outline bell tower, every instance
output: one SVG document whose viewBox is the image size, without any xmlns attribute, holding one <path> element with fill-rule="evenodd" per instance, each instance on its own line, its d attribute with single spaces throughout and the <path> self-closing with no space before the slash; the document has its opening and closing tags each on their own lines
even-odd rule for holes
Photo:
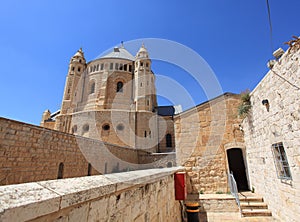
<svg viewBox="0 0 300 222">
<path fill-rule="evenodd" d="M 134 101 L 136 105 L 136 111 L 153 111 L 154 109 L 157 105 L 156 97 L 155 82 L 155 77 L 152 71 L 151 70 L 151 60 L 149 57 L 148 51 L 147 50 L 143 44 L 137 53 L 135 58 L 135 67 L 134 76 L 135 88 Z"/>
<path fill-rule="evenodd" d="M 84 52 L 83 54 L 82 48 L 80 48 L 71 59 L 69 65 L 68 74 L 67 74 L 65 86 L 63 99 L 61 109 L 61 114 L 66 114 L 72 112 L 72 103 L 77 85 L 82 74 L 86 67 L 86 61 L 84 57 Z"/>
<path fill-rule="evenodd" d="M 76 91 L 77 86 L 82 74 L 86 68 L 86 62 L 82 48 L 80 48 L 71 59 L 69 64 L 68 73 L 66 79 L 65 87 L 64 92 L 60 113 L 56 118 L 55 129 L 64 132 L 70 132 L 71 130 L 71 126 L 72 114 L 74 110 L 73 103 Z"/>
</svg>

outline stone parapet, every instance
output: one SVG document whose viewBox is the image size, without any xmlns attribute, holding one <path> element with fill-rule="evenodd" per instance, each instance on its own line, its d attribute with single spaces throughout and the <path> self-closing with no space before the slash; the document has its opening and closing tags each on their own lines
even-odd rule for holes
<svg viewBox="0 0 300 222">
<path fill-rule="evenodd" d="M 144 170 L 96 176 L 45 181 L 14 185 L 0 186 L 0 221 L 73 221 L 173 221 L 181 221 L 181 214 L 179 201 L 175 201 L 173 173 L 183 169 L 175 168 L 156 169 Z"/>
</svg>

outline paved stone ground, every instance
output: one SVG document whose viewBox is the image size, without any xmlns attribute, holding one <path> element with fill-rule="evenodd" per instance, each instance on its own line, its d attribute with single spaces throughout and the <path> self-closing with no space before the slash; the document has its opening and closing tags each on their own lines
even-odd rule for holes
<svg viewBox="0 0 300 222">
<path fill-rule="evenodd" d="M 241 222 L 280 222 L 272 217 L 245 217 L 241 218 L 239 214 L 233 213 L 210 213 L 206 218 L 202 216 L 200 216 L 200 221 L 203 222 L 236 222 L 234 221 Z"/>
</svg>

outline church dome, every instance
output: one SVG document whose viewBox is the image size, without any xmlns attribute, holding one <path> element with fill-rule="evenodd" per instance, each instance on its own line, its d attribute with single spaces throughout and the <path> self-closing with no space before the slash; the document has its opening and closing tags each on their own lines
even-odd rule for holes
<svg viewBox="0 0 300 222">
<path fill-rule="evenodd" d="M 133 61 L 135 60 L 134 56 L 130 53 L 123 47 L 115 47 L 112 52 L 109 53 L 101 57 L 102 58 L 107 58 L 124 59 Z"/>
</svg>

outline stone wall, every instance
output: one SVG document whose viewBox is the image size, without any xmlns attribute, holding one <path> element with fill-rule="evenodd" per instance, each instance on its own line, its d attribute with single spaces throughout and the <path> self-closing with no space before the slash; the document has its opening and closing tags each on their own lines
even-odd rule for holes
<svg viewBox="0 0 300 222">
<path fill-rule="evenodd" d="M 279 218 L 283 221 L 299 221 L 300 213 L 300 208 L 299 204 L 300 200 L 300 127 L 300 108 L 299 104 L 300 92 L 300 51 L 296 44 L 278 60 L 274 66 L 251 93 L 251 111 L 248 116 L 243 122 L 248 167 L 251 186 L 255 191 L 263 196 L 272 212 L 273 216 Z M 282 142 L 285 150 L 291 173 L 292 179 L 282 179 L 278 178 L 275 166 L 275 160 L 272 153 L 272 144 Z M 261 103 L 262 101 L 267 99 L 269 103 L 269 109 Z"/>
<path fill-rule="evenodd" d="M 69 134 L 36 126 L 7 119 L 0 118 L 0 185 L 21 183 L 53 179 L 58 178 L 59 167 L 63 164 L 62 177 L 66 178 L 109 173 L 156 167 L 167 167 L 170 160 L 174 165 L 175 155 L 152 155 L 146 151 L 117 146 L 97 140 Z"/>
<path fill-rule="evenodd" d="M 198 193 L 201 191 L 205 193 L 228 192 L 228 186 L 227 177 L 228 167 L 226 153 L 226 149 L 243 147 L 243 136 L 239 128 L 239 124 L 241 120 L 237 117 L 237 108 L 240 103 L 240 96 L 234 94 L 227 93 L 214 99 L 199 105 L 191 110 L 188 110 L 174 117 L 175 127 L 176 149 L 177 157 L 177 165 L 184 165 L 187 172 L 188 178 L 188 193 Z"/>
<path fill-rule="evenodd" d="M 0 186 L 0 221 L 33 221 L 37 222 L 48 221 L 67 221 L 71 222 L 79 221 L 83 222 L 88 221 L 109 221 L 120 222 L 127 221 L 138 222 L 142 221 L 157 222 L 172 222 L 181 221 L 181 211 L 179 201 L 175 201 L 174 188 L 174 179 L 173 174 L 180 169 L 177 168 L 171 168 L 167 169 L 154 169 L 106 175 L 47 181 L 14 185 Z"/>
</svg>

